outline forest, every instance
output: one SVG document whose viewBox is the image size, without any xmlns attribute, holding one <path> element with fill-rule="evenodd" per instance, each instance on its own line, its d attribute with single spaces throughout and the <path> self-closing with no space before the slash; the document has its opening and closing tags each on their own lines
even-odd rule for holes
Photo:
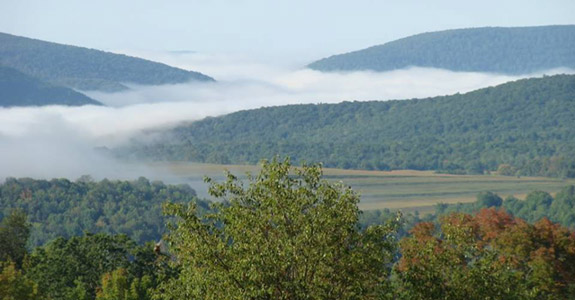
<svg viewBox="0 0 575 300">
<path fill-rule="evenodd" d="M 125 234 L 138 243 L 160 240 L 165 230 L 166 219 L 162 216 L 162 206 L 164 202 L 184 203 L 197 202 L 198 207 L 208 208 L 207 202 L 197 199 L 195 191 L 187 185 L 167 185 L 159 181 L 151 181 L 142 177 L 133 181 L 106 180 L 94 181 L 88 176 L 84 176 L 75 181 L 64 179 L 38 180 L 27 178 L 8 178 L 0 186 L 0 217 L 4 218 L 15 209 L 19 209 L 26 213 L 31 226 L 31 234 L 28 240 L 29 245 L 33 247 L 42 245 L 58 237 L 67 238 L 81 235 L 85 232 L 116 234 Z"/>
<path fill-rule="evenodd" d="M 74 106 L 91 104 L 92 105 L 101 105 L 101 103 L 69 88 L 57 86 L 39 80 L 8 67 L 4 67 L 0 65 L 0 107 L 29 106 L 56 105 L 55 104 Z"/>
<path fill-rule="evenodd" d="M 213 78 L 197 72 L 180 69 L 163 64 L 134 57 L 91 49 L 48 42 L 2 33 L 0 33 L 0 65 L 10 67 L 35 78 L 61 86 L 65 86 L 80 90 L 97 90 L 111 92 L 129 89 L 124 83 L 130 83 L 144 85 L 153 85 L 181 83 L 193 80 L 202 81 L 213 81 Z"/>
<path fill-rule="evenodd" d="M 412 67 L 440 68 L 454 71 L 475 72 L 484 72 L 508 74 L 525 74 L 562 67 L 575 68 L 575 25 L 558 25 L 554 26 L 522 27 L 510 28 L 492 27 L 461 29 L 424 33 L 408 37 L 365 49 L 321 59 L 308 65 L 309 68 L 321 71 L 355 71 L 362 70 L 387 71 Z"/>
<path fill-rule="evenodd" d="M 153 132 L 164 137 L 153 143 L 135 142 L 133 146 L 114 150 L 122 158 L 217 163 L 255 164 L 262 158 L 270 159 L 276 156 L 289 156 L 296 162 L 308 161 L 321 162 L 327 167 L 350 169 L 387 170 L 405 169 L 426 170 L 457 174 L 479 174 L 498 171 L 502 174 L 513 176 L 528 176 L 575 177 L 575 101 L 575 75 L 557 75 L 516 81 L 467 93 L 423 99 L 393 101 L 345 102 L 337 104 L 297 105 L 264 108 L 238 112 L 219 117 L 212 117 L 181 126 L 167 132 Z"/>
<path fill-rule="evenodd" d="M 169 229 L 160 243 L 138 243 L 124 234 L 86 232 L 72 237 L 58 237 L 38 247 L 26 248 L 33 228 L 25 209 L 15 208 L 3 216 L 0 226 L 0 295 L 5 299 L 272 299 L 575 299 L 575 232 L 544 217 L 531 223 L 505 211 L 496 194 L 480 194 L 473 213 L 443 211 L 443 215 L 432 221 L 419 222 L 405 235 L 399 234 L 405 224 L 405 217 L 396 213 L 383 223 L 360 226 L 359 195 L 344 184 L 324 181 L 320 165 L 304 165 L 295 169 L 288 160 L 262 163 L 262 171 L 243 182 L 231 173 L 221 182 L 210 181 L 210 194 L 222 201 L 212 203 L 207 213 L 200 202 L 167 202 L 163 209 Z M 575 187 L 568 187 L 555 197 L 535 194 L 529 196 L 524 205 L 551 208 L 556 201 L 564 209 L 573 204 Z M 114 188 L 137 194 L 138 189 L 131 189 L 129 183 L 119 181 Z M 49 187 L 49 181 L 26 185 L 31 188 Z M 49 192 L 59 192 L 56 180 Z"/>
</svg>

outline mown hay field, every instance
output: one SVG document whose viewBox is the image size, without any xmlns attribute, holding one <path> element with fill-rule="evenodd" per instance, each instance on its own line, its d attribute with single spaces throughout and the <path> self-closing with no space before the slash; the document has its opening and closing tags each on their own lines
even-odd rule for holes
<svg viewBox="0 0 575 300">
<path fill-rule="evenodd" d="M 421 213 L 431 212 L 436 203 L 473 202 L 478 193 L 484 191 L 493 191 L 504 198 L 510 195 L 523 199 L 527 193 L 537 190 L 547 191 L 553 194 L 565 186 L 575 184 L 575 179 L 563 179 L 539 177 L 520 177 L 502 176 L 494 174 L 486 175 L 461 175 L 437 174 L 432 171 L 401 170 L 393 171 L 374 171 L 333 169 L 325 168 L 323 177 L 331 181 L 340 181 L 350 186 L 361 195 L 360 209 L 366 210 L 387 208 L 409 211 L 417 210 Z M 249 165 L 224 165 L 181 162 L 170 162 L 149 164 L 151 168 L 171 173 L 183 181 L 189 183 L 198 193 L 200 197 L 209 198 L 207 191 L 207 185 L 203 181 L 203 177 L 207 176 L 220 181 L 224 179 L 224 171 L 228 170 L 233 174 L 241 178 L 245 178 L 245 172 L 257 173 L 260 167 Z"/>
</svg>

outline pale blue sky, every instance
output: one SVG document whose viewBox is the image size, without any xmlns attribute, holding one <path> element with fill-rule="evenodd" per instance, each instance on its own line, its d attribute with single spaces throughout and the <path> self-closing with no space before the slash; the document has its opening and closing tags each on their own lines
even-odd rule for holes
<svg viewBox="0 0 575 300">
<path fill-rule="evenodd" d="M 137 1 L 105 0 L 91 1 L 69 0 L 0 0 L 0 31 L 63 43 L 110 50 L 128 49 L 141 50 L 191 50 L 209 53 L 235 53 L 279 59 L 312 59 L 363 48 L 421 32 L 458 28 L 489 26 L 526 26 L 560 24 L 575 24 L 575 0 L 491 0 L 475 1 L 449 0 L 421 1 L 405 0 L 401 1 L 365 0 L 344 1 L 332 0 L 292 0 L 288 1 L 252 0 L 141 0 Z"/>
</svg>

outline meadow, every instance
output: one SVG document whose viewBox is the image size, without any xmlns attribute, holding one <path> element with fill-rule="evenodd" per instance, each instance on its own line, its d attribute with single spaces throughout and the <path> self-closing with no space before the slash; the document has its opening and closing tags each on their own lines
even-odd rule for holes
<svg viewBox="0 0 575 300">
<path fill-rule="evenodd" d="M 503 198 L 512 195 L 520 199 L 524 199 L 525 195 L 531 191 L 540 190 L 554 194 L 565 186 L 575 184 L 575 179 L 563 179 L 540 177 L 525 177 L 503 176 L 495 174 L 481 175 L 462 175 L 438 174 L 431 171 L 400 170 L 392 171 L 379 171 L 351 170 L 324 168 L 324 178 L 331 181 L 340 181 L 350 186 L 361 195 L 360 209 L 365 210 L 381 209 L 388 208 L 394 210 L 399 209 L 406 211 L 418 211 L 423 214 L 432 212 L 436 203 L 474 202 L 478 192 L 489 191 L 499 194 Z M 153 169 L 172 174 L 177 177 L 179 181 L 188 183 L 195 189 L 200 197 L 210 198 L 207 192 L 207 185 L 203 181 L 204 175 L 219 181 L 224 179 L 224 171 L 228 170 L 240 178 L 245 178 L 246 172 L 257 173 L 260 167 L 252 165 L 226 165 L 182 162 L 170 162 L 168 163 L 154 163 L 148 166 Z"/>
</svg>

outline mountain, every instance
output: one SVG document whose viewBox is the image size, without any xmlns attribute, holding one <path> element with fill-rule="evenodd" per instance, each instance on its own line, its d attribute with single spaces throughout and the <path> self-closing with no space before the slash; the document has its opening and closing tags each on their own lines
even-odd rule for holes
<svg viewBox="0 0 575 300">
<path fill-rule="evenodd" d="M 0 107 L 25 106 L 60 105 L 69 105 L 73 106 L 88 105 L 102 105 L 101 103 L 69 88 L 57 86 L 44 82 L 8 67 L 4 67 L 0 65 Z"/>
<path fill-rule="evenodd" d="M 312 63 L 307 67 L 321 71 L 356 71 L 361 70 L 388 71 L 412 66 L 445 69 L 456 71 L 487 72 L 510 74 L 524 74 L 561 67 L 575 68 L 575 25 L 559 25 L 557 26 L 523 27 L 512 28 L 494 27 L 451 30 L 419 34 L 369 48 L 340 55 L 335 55 Z"/>
<path fill-rule="evenodd" d="M 65 45 L 0 33 L 0 65 L 11 67 L 31 76 L 56 84 L 82 90 L 119 91 L 128 88 L 123 84 L 130 83 L 144 85 L 176 84 L 191 81 L 213 81 L 214 79 L 198 72 L 188 71 L 180 69 L 163 64 L 129 56 L 85 48 Z"/>
<path fill-rule="evenodd" d="M 338 104 L 294 105 L 248 110 L 186 124 L 164 133 L 164 139 L 152 144 L 141 144 L 119 151 L 122 155 L 159 160 L 181 160 L 220 163 L 255 163 L 264 158 L 272 158 L 276 155 L 292 157 L 293 161 L 323 162 L 326 167 L 370 169 L 404 169 L 435 170 L 453 173 L 479 173 L 503 168 L 508 173 L 524 175 L 575 176 L 575 75 L 557 75 L 548 77 L 521 80 L 463 94 L 422 99 L 362 102 L 346 102 Z"/>
</svg>

